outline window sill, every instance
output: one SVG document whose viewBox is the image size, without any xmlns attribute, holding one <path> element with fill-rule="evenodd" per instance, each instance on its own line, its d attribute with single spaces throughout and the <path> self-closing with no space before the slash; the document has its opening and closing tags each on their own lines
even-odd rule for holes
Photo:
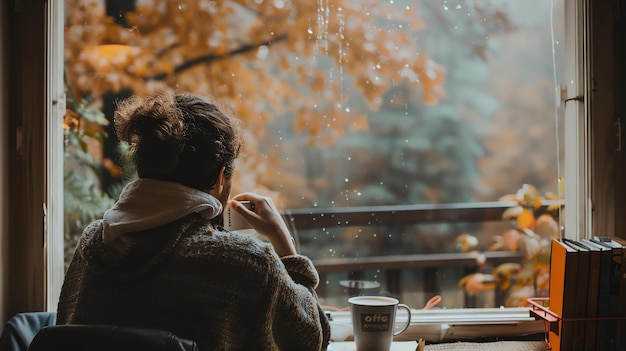
<svg viewBox="0 0 626 351">
<path fill-rule="evenodd" d="M 543 340 L 545 333 L 545 323 L 541 320 L 537 320 L 530 315 L 530 308 L 472 308 L 470 309 L 446 309 L 412 310 L 411 326 L 405 332 L 394 339 L 399 341 L 424 339 L 428 343 L 442 343 L 456 341 L 520 340 Z M 331 338 L 336 341 L 352 340 L 352 329 L 350 311 L 331 312 Z M 397 320 L 400 324 L 406 318 L 406 314 L 399 309 Z"/>
</svg>

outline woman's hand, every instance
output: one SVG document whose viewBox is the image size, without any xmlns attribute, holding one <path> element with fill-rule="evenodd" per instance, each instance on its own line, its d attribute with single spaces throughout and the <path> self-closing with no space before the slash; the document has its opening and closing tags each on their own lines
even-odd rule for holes
<svg viewBox="0 0 626 351">
<path fill-rule="evenodd" d="M 286 224 L 271 198 L 254 193 L 243 193 L 235 196 L 229 201 L 228 206 L 230 206 L 241 215 L 258 233 L 267 237 L 280 257 L 297 254 L 296 249 L 291 235 Z M 250 210 L 238 202 L 240 201 L 250 201 L 254 210 Z"/>
</svg>

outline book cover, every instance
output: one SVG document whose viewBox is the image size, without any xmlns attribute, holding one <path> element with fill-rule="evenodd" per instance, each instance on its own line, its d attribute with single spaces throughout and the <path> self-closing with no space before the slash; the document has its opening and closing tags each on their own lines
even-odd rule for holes
<svg viewBox="0 0 626 351">
<path fill-rule="evenodd" d="M 577 290 L 574 315 L 572 317 L 580 319 L 573 322 L 575 330 L 573 344 L 578 345 L 576 349 L 591 349 L 595 348 L 595 338 L 593 339 L 587 340 L 587 329 L 588 325 L 587 320 L 581 318 L 587 317 L 587 308 L 589 297 L 589 291 L 591 287 L 589 283 L 590 263 L 590 250 L 575 240 L 563 239 L 563 242 L 577 251 L 578 255 L 578 267 Z M 590 344 L 586 344 L 588 340 Z"/>
<path fill-rule="evenodd" d="M 609 301 L 610 289 L 610 271 L 612 255 L 611 249 L 592 240 L 584 239 L 582 242 L 595 247 L 601 251 L 600 267 L 597 273 L 599 276 L 599 285 L 598 304 L 597 317 L 600 318 L 609 316 L 610 305 Z M 608 346 L 609 332 L 611 321 L 607 320 L 598 320 L 596 331 L 596 350 L 608 350 Z"/>
<path fill-rule="evenodd" d="M 549 341 L 553 351 L 573 349 L 573 344 L 575 328 L 574 324 L 566 319 L 575 316 L 576 306 L 577 280 L 578 270 L 578 258 L 577 251 L 564 243 L 560 240 L 554 238 L 551 243 L 550 276 L 550 287 L 549 291 L 550 305 L 549 309 L 561 317 L 557 330 L 550 330 L 549 335 Z"/>
<path fill-rule="evenodd" d="M 588 318 L 585 336 L 585 350 L 592 350 L 596 349 L 597 320 L 595 319 L 598 315 L 598 309 L 600 286 L 600 267 L 602 250 L 594 245 L 590 245 L 583 240 L 577 241 L 577 243 L 589 249 L 589 271 L 587 295 L 588 293 L 586 316 Z"/>
<path fill-rule="evenodd" d="M 621 332 L 626 330 L 626 245 L 616 241 L 614 242 L 622 246 L 622 259 L 621 272 L 620 291 L 618 311 L 618 315 L 622 318 L 618 322 L 618 332 L 617 347 L 620 351 L 626 349 L 626 332 Z"/>
<path fill-rule="evenodd" d="M 626 289 L 626 248 L 620 243 L 610 238 L 602 237 L 596 237 L 595 240 L 610 248 L 612 253 L 612 260 L 610 278 L 610 286 L 611 292 L 609 296 L 609 302 L 611 306 L 609 312 L 609 316 L 614 317 L 626 317 L 626 291 L 623 290 Z M 623 350 L 626 346 L 623 335 L 626 330 L 626 322 L 623 320 L 616 320 L 610 325 L 610 330 L 615 336 L 614 344 L 610 342 L 609 347 L 615 350 Z"/>
<path fill-rule="evenodd" d="M 612 240 L 617 244 L 622 246 L 622 258 L 621 275 L 619 305 L 619 315 L 622 319 L 618 321 L 618 331 L 626 331 L 626 243 L 624 243 Z M 618 332 L 617 348 L 621 350 L 626 349 L 626 332 Z"/>
</svg>

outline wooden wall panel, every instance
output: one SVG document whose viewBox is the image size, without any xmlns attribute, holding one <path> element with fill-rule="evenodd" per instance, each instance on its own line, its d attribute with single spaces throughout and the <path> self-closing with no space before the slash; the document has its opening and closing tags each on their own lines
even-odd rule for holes
<svg viewBox="0 0 626 351">
<path fill-rule="evenodd" d="M 624 36 L 623 19 L 624 6 L 615 0 L 601 1 L 591 1 L 592 24 L 591 33 L 592 46 L 591 65 L 591 82 L 592 86 L 591 107 L 591 195 L 593 206 L 592 231 L 591 235 L 601 235 L 625 237 L 626 209 L 626 188 L 623 181 L 626 177 L 626 125 L 623 102 L 624 90 L 624 49 L 623 40 Z M 619 139 L 620 131 L 623 137 Z"/>
<path fill-rule="evenodd" d="M 42 311 L 45 307 L 45 285 L 43 232 L 43 204 L 45 200 L 45 184 L 46 180 L 45 159 L 46 134 L 45 130 L 46 72 L 46 1 L 39 0 L 3 1 L 3 6 L 8 3 L 7 16 L 7 79 L 8 120 L 8 165 L 9 201 L 8 216 L 8 263 L 8 290 L 6 298 L 7 308 L 5 314 L 9 317 L 14 313 L 26 311 Z"/>
</svg>

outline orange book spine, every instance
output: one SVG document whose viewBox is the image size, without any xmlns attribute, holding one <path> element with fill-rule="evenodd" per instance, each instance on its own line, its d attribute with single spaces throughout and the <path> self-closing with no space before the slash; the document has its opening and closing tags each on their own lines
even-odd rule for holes
<svg viewBox="0 0 626 351">
<path fill-rule="evenodd" d="M 575 316 L 576 306 L 577 278 L 578 270 L 577 251 L 557 239 L 553 239 L 551 246 L 550 281 L 550 289 L 549 293 L 550 303 L 550 310 L 561 317 L 556 328 L 552 328 L 549 332 L 549 341 L 553 351 L 566 350 L 572 350 L 575 328 L 575 323 L 566 319 Z"/>
</svg>

